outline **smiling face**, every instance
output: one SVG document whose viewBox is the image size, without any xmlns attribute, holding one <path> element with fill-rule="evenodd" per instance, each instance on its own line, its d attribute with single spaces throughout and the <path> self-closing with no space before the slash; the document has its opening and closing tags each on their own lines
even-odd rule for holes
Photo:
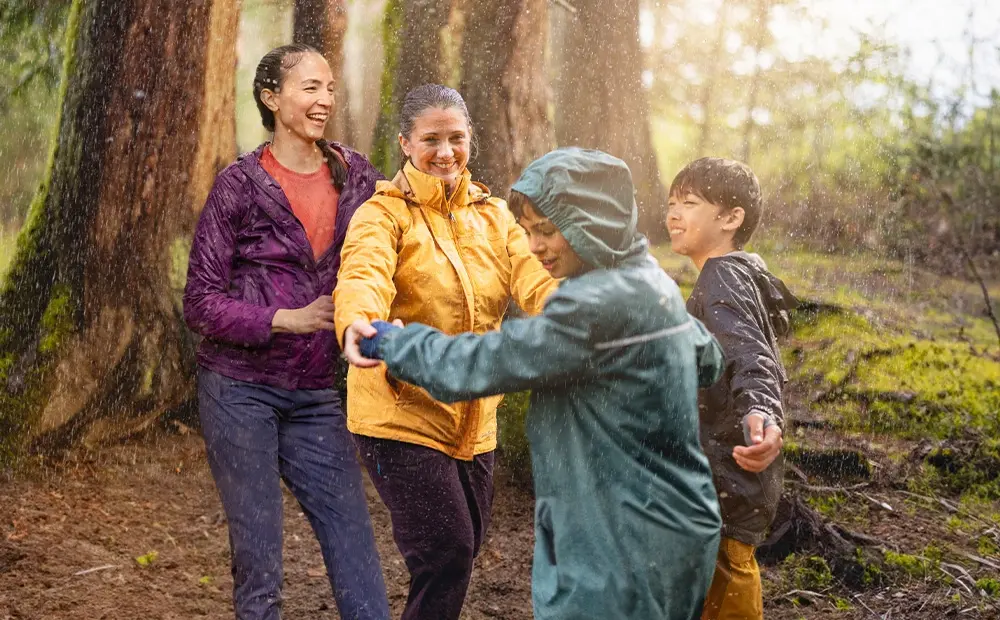
<svg viewBox="0 0 1000 620">
<path fill-rule="evenodd" d="M 682 192 L 669 196 L 666 222 L 673 251 L 691 258 L 699 270 L 708 258 L 720 256 L 735 250 L 733 239 L 735 232 L 743 222 L 743 209 L 738 207 L 726 211 L 691 192 Z"/>
<path fill-rule="evenodd" d="M 469 125 L 464 114 L 460 109 L 452 107 L 446 108 L 430 107 L 414 118 L 412 129 L 409 136 L 399 135 L 399 142 L 403 153 L 417 169 L 426 174 L 443 179 L 449 188 L 452 189 L 468 163 L 471 135 Z"/>
<path fill-rule="evenodd" d="M 578 275 L 587 269 L 586 265 L 554 224 L 535 209 L 529 202 L 523 205 L 521 216 L 517 221 L 526 232 L 528 237 L 530 250 L 554 278 L 563 278 Z"/>
<path fill-rule="evenodd" d="M 275 135 L 277 139 L 291 137 L 308 142 L 314 142 L 322 137 L 334 103 L 335 82 L 329 66 L 325 59 L 317 53 L 305 53 L 283 76 L 281 84 L 277 91 L 265 90 L 261 91 L 261 100 L 275 115 Z"/>
</svg>

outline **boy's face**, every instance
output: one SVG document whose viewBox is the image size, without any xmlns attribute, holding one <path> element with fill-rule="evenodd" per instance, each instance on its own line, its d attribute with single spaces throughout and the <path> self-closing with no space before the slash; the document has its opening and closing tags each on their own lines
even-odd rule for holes
<svg viewBox="0 0 1000 620">
<path fill-rule="evenodd" d="M 679 254 L 688 256 L 698 262 L 710 257 L 719 256 L 734 250 L 733 239 L 735 232 L 742 223 L 744 214 L 743 209 L 738 207 L 725 212 L 719 207 L 690 192 L 683 192 L 669 196 L 666 222 L 671 241 L 673 251 Z"/>
<path fill-rule="evenodd" d="M 585 265 L 555 225 L 547 218 L 536 211 L 530 204 L 525 204 L 521 218 L 517 221 L 527 233 L 528 237 L 530 250 L 554 278 L 563 278 L 575 275 L 585 270 Z"/>
</svg>

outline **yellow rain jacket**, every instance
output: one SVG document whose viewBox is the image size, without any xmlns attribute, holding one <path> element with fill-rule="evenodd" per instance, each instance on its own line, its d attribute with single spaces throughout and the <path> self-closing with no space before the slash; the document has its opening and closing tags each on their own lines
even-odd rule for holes
<svg viewBox="0 0 1000 620">
<path fill-rule="evenodd" d="M 355 320 L 400 320 L 431 325 L 450 335 L 466 332 L 484 333 L 499 328 L 510 297 L 528 314 L 540 314 L 546 299 L 559 285 L 530 252 L 527 237 L 502 200 L 491 196 L 487 187 L 473 181 L 466 169 L 449 199 L 443 179 L 422 173 L 408 162 L 391 182 L 379 181 L 374 195 L 352 217 L 344 244 L 338 284 L 334 292 L 336 330 L 342 346 L 345 329 Z M 348 429 L 357 434 L 424 445 L 464 461 L 497 448 L 496 411 L 502 395 L 446 405 L 434 399 L 424 390 L 388 376 L 384 364 L 372 369 L 350 368 L 347 380 Z"/>
</svg>

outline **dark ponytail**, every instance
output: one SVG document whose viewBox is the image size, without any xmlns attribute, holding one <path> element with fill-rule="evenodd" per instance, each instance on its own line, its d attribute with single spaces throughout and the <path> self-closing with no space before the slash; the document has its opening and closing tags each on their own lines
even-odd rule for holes
<svg viewBox="0 0 1000 620">
<path fill-rule="evenodd" d="M 288 71 L 296 65 L 306 53 L 322 54 L 311 46 L 300 43 L 294 43 L 273 49 L 260 60 L 255 73 L 253 84 L 253 93 L 263 126 L 270 132 L 275 132 L 275 114 L 262 102 L 261 93 L 266 89 L 278 93 Z M 326 140 L 320 139 L 316 143 L 320 149 L 331 171 L 331 182 L 341 192 L 347 179 L 346 165 Z"/>
<path fill-rule="evenodd" d="M 400 134 L 408 140 L 413 129 L 415 119 L 428 109 L 432 108 L 447 109 L 455 108 L 462 112 L 467 122 L 471 136 L 471 145 L 473 152 L 478 151 L 478 144 L 466 103 L 462 97 L 456 90 L 446 86 L 437 84 L 424 84 L 409 91 L 406 95 L 400 110 Z M 400 168 L 404 166 L 408 158 L 403 153 Z"/>
</svg>

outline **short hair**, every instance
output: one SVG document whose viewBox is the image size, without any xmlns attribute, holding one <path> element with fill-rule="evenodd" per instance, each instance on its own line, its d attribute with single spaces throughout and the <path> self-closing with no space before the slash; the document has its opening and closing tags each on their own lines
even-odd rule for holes
<svg viewBox="0 0 1000 620">
<path fill-rule="evenodd" d="M 759 224 L 762 213 L 762 199 L 759 181 L 749 166 L 739 161 L 713 157 L 705 157 L 693 161 L 677 174 L 670 187 L 670 196 L 678 196 L 688 193 L 694 194 L 702 199 L 727 211 L 738 207 L 744 209 L 744 221 L 734 234 L 733 241 L 737 248 L 742 248 L 750 239 Z"/>
<path fill-rule="evenodd" d="M 516 220 L 520 220 L 524 216 L 526 211 L 532 211 L 539 215 L 544 216 L 535 204 L 524 194 L 516 190 L 510 190 L 507 202 L 508 207 L 514 216 Z"/>
</svg>

